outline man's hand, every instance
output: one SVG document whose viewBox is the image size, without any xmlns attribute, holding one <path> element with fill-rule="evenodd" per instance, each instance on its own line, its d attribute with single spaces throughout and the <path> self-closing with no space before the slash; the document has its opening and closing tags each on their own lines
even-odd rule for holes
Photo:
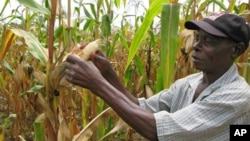
<svg viewBox="0 0 250 141">
<path fill-rule="evenodd" d="M 114 77 L 109 75 L 116 75 L 114 70 L 113 69 L 111 63 L 109 61 L 101 51 L 102 50 L 98 50 L 93 54 L 91 55 L 89 60 L 93 62 L 105 79 L 112 77 Z"/>
<path fill-rule="evenodd" d="M 86 88 L 92 90 L 97 88 L 95 86 L 99 84 L 99 82 L 104 81 L 105 81 L 99 71 L 91 61 L 85 61 L 80 58 L 75 56 L 76 55 L 69 55 L 66 60 L 66 67 L 65 72 L 67 81 L 71 82 L 73 84 L 78 85 L 84 88 Z"/>
</svg>

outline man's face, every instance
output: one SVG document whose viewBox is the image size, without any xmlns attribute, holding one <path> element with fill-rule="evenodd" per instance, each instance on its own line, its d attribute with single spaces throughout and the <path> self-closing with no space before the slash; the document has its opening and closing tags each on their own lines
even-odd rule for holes
<svg viewBox="0 0 250 141">
<path fill-rule="evenodd" d="M 230 39 L 214 36 L 205 32 L 201 30 L 200 30 L 196 32 L 195 39 L 195 43 L 193 48 L 192 59 L 194 65 L 196 69 L 209 73 L 224 72 L 230 67 L 233 62 L 232 54 L 233 50 L 232 46 L 234 42 L 229 40 Z"/>
</svg>

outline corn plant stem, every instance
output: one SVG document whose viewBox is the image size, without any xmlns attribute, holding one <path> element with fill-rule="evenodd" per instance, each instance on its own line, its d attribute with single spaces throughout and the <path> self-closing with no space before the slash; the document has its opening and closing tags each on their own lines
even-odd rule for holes
<svg viewBox="0 0 250 141">
<path fill-rule="evenodd" d="M 68 34 L 68 44 L 67 42 L 68 46 L 72 47 L 70 46 L 72 46 L 71 37 L 71 0 L 68 0 L 68 7 L 66 8 L 68 8 L 67 12 L 68 10 L 67 17 L 67 22 L 68 26 L 67 30 Z"/>
<path fill-rule="evenodd" d="M 71 27 L 71 0 L 68 0 L 68 14 L 67 12 L 68 16 L 67 20 L 68 24 L 68 27 Z"/>
<path fill-rule="evenodd" d="M 97 5 L 97 7 L 96 12 L 97 10 L 96 15 L 96 21 L 98 21 L 100 16 L 100 11 L 101 13 L 100 9 L 102 2 L 102 0 L 98 0 Z M 95 34 L 95 39 L 99 38 L 99 33 L 98 26 L 99 26 L 96 22 L 95 27 L 95 32 L 94 30 Z"/>
<path fill-rule="evenodd" d="M 48 24 L 49 28 L 48 42 L 49 54 L 49 61 L 52 65 L 53 63 L 53 51 L 54 35 L 54 28 L 56 13 L 57 4 L 57 0 L 51 0 L 51 16 L 49 20 L 49 26 Z"/>
<path fill-rule="evenodd" d="M 62 1 L 60 0 L 58 0 L 58 13 L 59 11 L 58 16 L 58 27 L 60 27 L 62 22 Z M 58 46 L 59 50 L 60 50 L 63 43 L 62 37 L 59 37 Z M 60 55 L 59 58 L 60 60 Z"/>
<path fill-rule="evenodd" d="M 54 34 L 54 28 L 56 13 L 57 4 L 57 0 L 51 0 L 51 15 L 49 19 L 48 28 L 49 26 L 48 35 L 48 50 L 49 58 L 47 66 L 46 90 L 47 94 L 47 99 L 50 106 L 50 107 L 55 114 L 56 112 L 54 111 L 53 104 L 53 94 L 50 92 L 49 79 L 48 79 L 50 75 L 51 67 L 53 63 L 53 58 Z M 48 119 L 46 126 L 51 129 L 55 129 L 49 132 L 49 137 L 51 141 L 55 141 L 57 140 L 56 131 L 56 127 L 57 129 L 56 123 L 51 123 L 52 120 Z M 54 128 L 51 128 L 52 127 Z"/>
</svg>

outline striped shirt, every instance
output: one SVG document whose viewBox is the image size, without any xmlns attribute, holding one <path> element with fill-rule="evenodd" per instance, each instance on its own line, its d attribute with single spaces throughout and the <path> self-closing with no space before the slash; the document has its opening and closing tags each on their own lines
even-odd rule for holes
<svg viewBox="0 0 250 141">
<path fill-rule="evenodd" d="M 250 124 L 250 86 L 238 73 L 236 65 L 234 63 L 227 72 L 201 92 L 201 93 L 193 103 L 193 98 L 196 88 L 201 81 L 203 76 L 202 72 L 190 75 L 184 78 L 178 80 L 168 89 L 162 91 L 148 99 L 143 98 L 139 98 L 140 106 L 154 113 L 155 119 L 156 120 L 157 134 L 159 141 L 228 141 L 230 136 L 229 132 L 230 128 L 230 125 L 237 124 Z"/>
</svg>

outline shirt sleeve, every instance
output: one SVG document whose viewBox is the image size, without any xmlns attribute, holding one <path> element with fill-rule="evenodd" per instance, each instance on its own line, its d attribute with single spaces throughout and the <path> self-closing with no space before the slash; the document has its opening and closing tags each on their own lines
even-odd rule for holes
<svg viewBox="0 0 250 141">
<path fill-rule="evenodd" d="M 166 89 L 153 96 L 147 99 L 143 98 L 139 98 L 138 101 L 139 99 L 139 105 L 143 108 L 152 112 L 153 113 L 158 112 L 162 110 L 168 111 L 169 113 L 171 105 L 172 101 L 172 100 L 174 93 L 172 89 Z"/>
<path fill-rule="evenodd" d="M 164 104 L 165 106 L 165 110 L 169 109 L 170 108 L 168 104 L 166 104 L 160 103 L 160 98 L 161 100 L 162 95 L 167 95 L 164 93 L 168 93 L 168 90 L 165 90 L 161 92 L 160 93 L 153 96 L 148 99 L 142 98 L 137 99 L 139 100 L 139 105 L 143 108 L 152 112 L 153 113 L 160 111 L 161 108 Z"/>
<path fill-rule="evenodd" d="M 153 113 L 158 112 L 164 110 L 169 112 L 172 104 L 174 95 L 178 93 L 181 88 L 186 81 L 182 79 L 178 80 L 169 87 L 171 88 L 163 90 L 158 93 L 147 99 L 143 98 L 139 98 L 139 105 L 143 108 L 152 112 Z"/>
</svg>

